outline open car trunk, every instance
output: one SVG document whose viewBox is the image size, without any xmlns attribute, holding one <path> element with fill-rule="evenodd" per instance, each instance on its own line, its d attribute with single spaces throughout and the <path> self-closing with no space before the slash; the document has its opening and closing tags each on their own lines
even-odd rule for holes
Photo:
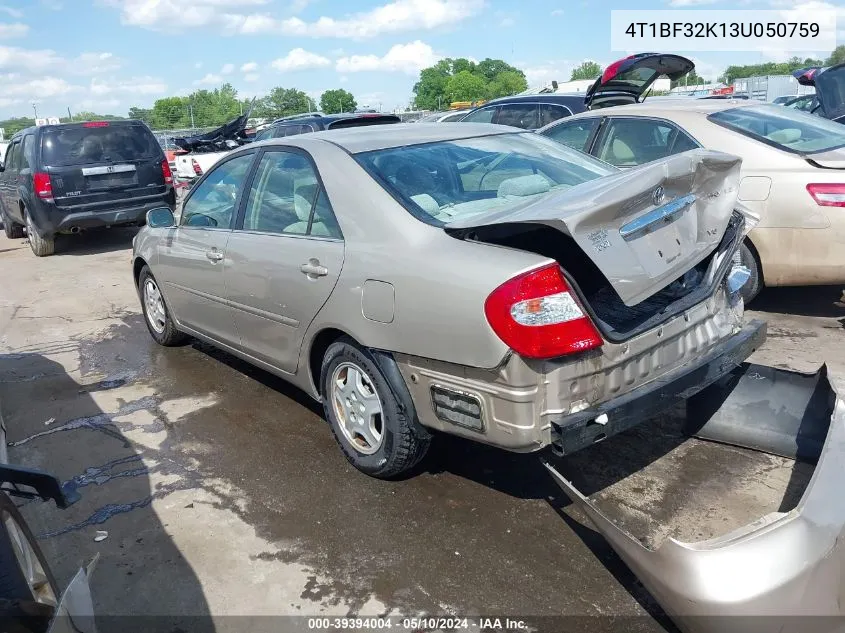
<svg viewBox="0 0 845 633">
<path fill-rule="evenodd" d="M 845 624 L 845 499 L 840 492 L 845 476 L 845 408 L 840 387 L 823 366 L 817 373 L 805 374 L 746 363 L 688 401 L 687 411 L 676 410 L 563 460 L 545 463 L 551 474 L 583 515 L 575 518 L 588 518 L 682 629 L 695 632 L 768 631 L 842 631 Z"/>
<path fill-rule="evenodd" d="M 695 150 L 589 182 L 500 211 L 478 214 L 446 225 L 446 230 L 459 237 L 531 251 L 558 260 L 587 310 L 608 340 L 623 340 L 656 325 L 708 297 L 724 279 L 743 235 L 752 227 L 743 213 L 735 210 L 741 159 L 718 152 Z"/>
</svg>

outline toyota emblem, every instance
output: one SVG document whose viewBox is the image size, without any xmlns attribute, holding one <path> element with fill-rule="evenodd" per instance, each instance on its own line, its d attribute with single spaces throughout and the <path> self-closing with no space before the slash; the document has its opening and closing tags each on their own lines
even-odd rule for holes
<svg viewBox="0 0 845 633">
<path fill-rule="evenodd" d="M 655 206 L 662 204 L 665 198 L 665 192 L 663 186 L 658 186 L 654 191 L 652 195 L 652 199 Z"/>
</svg>

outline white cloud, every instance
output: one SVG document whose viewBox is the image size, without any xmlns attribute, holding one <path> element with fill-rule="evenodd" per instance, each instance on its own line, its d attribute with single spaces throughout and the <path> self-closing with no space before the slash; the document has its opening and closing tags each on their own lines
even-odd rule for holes
<svg viewBox="0 0 845 633">
<path fill-rule="evenodd" d="M 0 71 L 25 71 L 35 73 L 42 73 L 49 72 L 59 74 L 90 75 L 113 71 L 121 67 L 121 61 L 110 53 L 83 53 L 75 57 L 67 57 L 49 49 L 27 49 L 16 47 L 0 46 Z"/>
<path fill-rule="evenodd" d="M 16 19 L 20 19 L 24 17 L 24 12 L 18 9 L 11 7 L 0 5 L 0 12 L 4 13 L 12 18 Z"/>
<path fill-rule="evenodd" d="M 283 72 L 296 71 L 329 66 L 331 62 L 329 59 L 318 54 L 312 53 L 301 48 L 297 48 L 290 51 L 285 57 L 274 60 L 271 65 L 274 69 Z"/>
<path fill-rule="evenodd" d="M 307 22 L 297 17 L 280 19 L 266 13 L 251 13 L 237 12 L 238 8 L 265 5 L 270 0 L 206 0 L 202 2 L 186 3 L 182 0 L 100 0 L 109 6 L 120 8 L 122 21 L 127 24 L 155 30 L 176 32 L 188 28 L 206 26 L 219 28 L 223 34 L 276 33 L 291 36 L 326 37 L 362 39 L 390 33 L 437 28 L 455 24 L 478 13 L 484 7 L 486 0 L 395 0 L 367 11 L 336 18 L 324 16 L 312 22 Z"/>
<path fill-rule="evenodd" d="M 509 17 L 505 17 L 499 22 L 499 26 L 504 27 L 509 27 L 514 26 L 516 22 L 513 18 Z"/>
<path fill-rule="evenodd" d="M 29 26 L 22 23 L 0 23 L 0 39 L 23 37 L 27 35 L 29 31 Z"/>
<path fill-rule="evenodd" d="M 106 109 L 113 109 L 120 105 L 121 101 L 115 98 L 110 99 L 93 100 L 88 99 L 78 102 L 75 106 L 76 112 L 87 111 L 102 113 Z"/>
<path fill-rule="evenodd" d="M 561 83 L 568 81 L 571 75 L 572 70 L 577 63 L 567 60 L 555 60 L 540 64 L 535 65 L 521 64 L 516 65 L 524 71 L 529 88 L 533 88 L 542 86 L 554 80 Z"/>
<path fill-rule="evenodd" d="M 21 76 L 17 73 L 0 74 L 0 82 L 3 86 L 3 97 L 19 102 L 63 96 L 69 93 L 84 90 L 81 86 L 73 85 L 64 79 L 51 76 L 46 76 L 21 82 Z"/>
<path fill-rule="evenodd" d="M 562 9 L 556 9 L 551 11 L 550 15 L 555 16 L 559 16 L 564 15 L 565 11 Z"/>
<path fill-rule="evenodd" d="M 246 62 L 240 68 L 241 73 L 254 73 L 258 68 L 258 64 L 255 62 Z"/>
<path fill-rule="evenodd" d="M 816 0 L 770 0 L 771 4 L 773 8 L 782 8 L 781 13 L 785 21 L 806 21 L 806 16 L 815 15 L 823 11 L 835 11 L 837 22 L 837 43 L 841 43 L 845 38 L 845 6 L 837 5 L 827 2 Z M 826 56 L 832 51 L 818 51 L 816 55 L 821 52 Z M 793 53 L 789 56 L 795 55 L 800 53 Z"/>
<path fill-rule="evenodd" d="M 198 86 L 203 85 L 210 85 L 217 86 L 224 83 L 224 78 L 218 74 L 209 73 L 200 79 L 194 81 L 193 84 Z"/>
<path fill-rule="evenodd" d="M 243 76 L 244 81 L 249 82 L 253 82 L 257 81 L 260 77 L 261 76 L 257 73 L 248 73 Z"/>
<path fill-rule="evenodd" d="M 226 75 L 231 74 L 234 70 L 235 68 L 234 64 L 228 63 L 221 68 L 221 74 Z"/>
<path fill-rule="evenodd" d="M 201 69 L 203 66 L 203 62 L 197 62 L 194 64 L 194 68 L 197 69 Z"/>
<path fill-rule="evenodd" d="M 93 94 L 102 96 L 107 95 L 127 94 L 128 95 L 160 95 L 166 93 L 168 89 L 168 85 L 158 78 L 147 76 L 142 76 L 123 79 L 92 79 L 88 89 Z"/>
<path fill-rule="evenodd" d="M 311 5 L 312 0 L 292 0 L 289 9 L 291 13 L 299 13 L 303 11 L 310 3 Z"/>
<path fill-rule="evenodd" d="M 356 55 L 339 58 L 336 63 L 336 71 L 343 73 L 375 71 L 402 72 L 413 75 L 437 62 L 442 56 L 435 54 L 431 46 L 419 40 L 410 43 L 395 45 L 382 57 L 375 55 Z"/>
</svg>

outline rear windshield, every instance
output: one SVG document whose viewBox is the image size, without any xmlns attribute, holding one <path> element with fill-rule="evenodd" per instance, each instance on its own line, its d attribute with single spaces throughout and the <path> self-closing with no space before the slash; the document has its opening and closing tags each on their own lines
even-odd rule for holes
<svg viewBox="0 0 845 633">
<path fill-rule="evenodd" d="M 793 109 L 772 105 L 759 105 L 748 107 L 740 107 L 709 114 L 709 120 L 780 149 L 795 153 L 812 153 L 823 152 L 845 146 L 845 126 L 828 120 Z"/>
<path fill-rule="evenodd" d="M 489 213 L 513 209 L 535 201 L 540 197 L 619 171 L 615 167 L 533 133 L 513 133 L 400 147 L 361 153 L 355 158 L 414 215 L 425 222 L 439 226 L 474 215 L 484 216 Z"/>
<path fill-rule="evenodd" d="M 43 137 L 41 152 L 43 165 L 52 166 L 63 166 L 92 163 L 129 161 L 154 158 L 161 154 L 162 150 L 155 138 L 143 125 L 108 125 L 95 127 L 71 127 L 46 130 Z"/>
</svg>

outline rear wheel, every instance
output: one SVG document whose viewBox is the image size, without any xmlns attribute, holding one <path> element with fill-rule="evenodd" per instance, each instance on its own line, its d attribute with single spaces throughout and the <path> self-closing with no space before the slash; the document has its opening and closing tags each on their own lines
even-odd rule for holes
<svg viewBox="0 0 845 633">
<path fill-rule="evenodd" d="M 394 477 L 411 469 L 426 455 L 432 437 L 417 421 L 413 406 L 404 405 L 368 353 L 348 338 L 342 338 L 329 347 L 324 357 L 321 370 L 321 382 L 325 415 L 331 425 L 335 438 L 349 462 L 359 470 L 373 477 L 382 478 Z"/>
<path fill-rule="evenodd" d="M 740 253 L 741 264 L 749 269 L 751 274 L 745 285 L 741 288 L 740 293 L 745 304 L 751 302 L 759 293 L 763 286 L 763 281 L 761 267 L 756 255 L 746 241 L 741 244 Z"/>
<path fill-rule="evenodd" d="M 53 236 L 49 237 L 45 237 L 40 234 L 34 224 L 29 213 L 25 213 L 27 239 L 32 251 L 36 256 L 41 257 L 53 255 L 55 251 L 55 239 Z"/>
<path fill-rule="evenodd" d="M 55 613 L 59 595 L 58 587 L 41 550 L 20 514 L 7 495 L 0 493 L 0 629 L 12 633 L 46 631 Z"/>
<path fill-rule="evenodd" d="M 139 290 L 141 298 L 142 309 L 149 332 L 157 343 L 164 346 L 175 346 L 181 344 L 188 337 L 177 329 L 168 309 L 156 279 L 152 274 L 149 267 L 145 265 L 141 270 L 139 277 Z"/>
<path fill-rule="evenodd" d="M 6 237 L 10 239 L 19 239 L 24 237 L 24 227 L 11 219 L 6 212 L 4 208 L 2 211 L 2 218 Z"/>
</svg>

